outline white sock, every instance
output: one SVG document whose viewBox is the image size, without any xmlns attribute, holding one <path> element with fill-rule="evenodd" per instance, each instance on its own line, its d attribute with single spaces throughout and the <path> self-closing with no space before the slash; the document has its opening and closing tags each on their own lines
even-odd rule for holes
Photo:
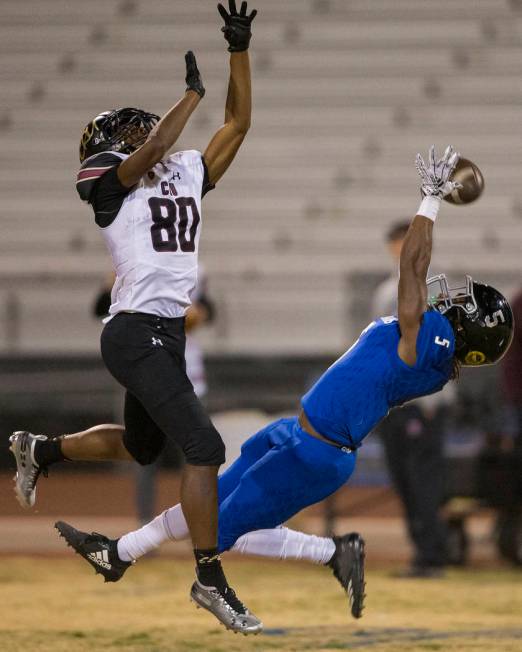
<svg viewBox="0 0 522 652">
<path fill-rule="evenodd" d="M 332 557 L 335 551 L 335 544 L 332 539 L 310 535 L 283 527 L 273 529 L 259 530 L 241 536 L 234 545 L 232 550 L 245 554 L 284 559 L 306 560 L 319 564 L 326 564 Z"/>
<path fill-rule="evenodd" d="M 158 547 L 163 543 L 170 540 L 182 540 L 189 537 L 189 531 L 180 504 L 166 510 L 151 521 L 139 529 L 128 533 L 122 536 L 118 541 L 117 547 L 118 555 L 122 561 L 130 561 L 135 560 Z"/>
<path fill-rule="evenodd" d="M 241 536 L 234 545 L 232 549 L 242 554 L 246 554 L 281 559 L 307 560 L 319 564 L 325 564 L 331 559 L 335 551 L 335 545 L 332 539 L 310 535 L 283 527 L 273 529 L 259 530 Z M 118 555 L 122 561 L 132 561 L 137 559 L 160 546 L 164 542 L 171 540 L 179 541 L 189 538 L 189 530 L 180 504 L 166 510 L 150 522 L 139 529 L 125 534 L 119 539 L 117 549 Z"/>
</svg>

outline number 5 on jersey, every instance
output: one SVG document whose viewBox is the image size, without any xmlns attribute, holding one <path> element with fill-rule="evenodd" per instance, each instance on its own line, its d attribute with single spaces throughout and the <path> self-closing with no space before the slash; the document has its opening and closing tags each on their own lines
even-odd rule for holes
<svg viewBox="0 0 522 652">
<path fill-rule="evenodd" d="M 197 231 L 200 221 L 200 217 L 195 200 L 191 197 L 178 197 L 174 199 L 153 197 L 148 200 L 153 223 L 150 230 L 153 248 L 159 252 L 174 252 L 178 251 L 191 253 L 195 252 Z M 189 208 L 191 213 L 191 222 L 189 227 Z"/>
</svg>

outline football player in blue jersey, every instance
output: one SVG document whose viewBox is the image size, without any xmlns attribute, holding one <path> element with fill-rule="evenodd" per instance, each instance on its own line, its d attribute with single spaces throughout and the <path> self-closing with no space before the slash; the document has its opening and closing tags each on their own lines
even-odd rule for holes
<svg viewBox="0 0 522 652">
<path fill-rule="evenodd" d="M 357 450 L 366 436 L 389 410 L 417 397 L 439 391 L 449 380 L 458 376 L 459 366 L 479 366 L 496 363 L 508 349 L 513 336 L 513 318 L 510 306 L 504 296 L 492 287 L 473 281 L 468 275 L 463 287 L 450 288 L 444 274 L 426 281 L 432 250 L 432 232 L 443 198 L 458 186 L 450 178 L 460 156 L 450 146 L 438 160 L 432 146 L 427 164 L 419 154 L 415 163 L 421 179 L 422 200 L 402 246 L 398 291 L 398 317 L 383 317 L 372 322 L 353 345 L 328 369 L 302 399 L 300 415 L 271 423 L 244 443 L 240 456 L 219 479 L 219 551 L 234 549 L 246 553 L 285 558 L 301 558 L 329 565 L 347 593 L 353 617 L 361 616 L 364 594 L 364 541 L 355 533 L 332 539 L 309 536 L 279 526 L 302 509 L 329 496 L 348 480 L 354 470 Z M 97 533 L 86 534 L 61 521 L 55 525 L 69 544 L 109 581 L 117 581 L 133 561 L 166 540 L 187 538 L 188 530 L 180 506 L 167 510 L 141 529 L 113 541 Z M 101 567 L 95 560 L 101 554 L 107 557 L 107 567 Z"/>
</svg>

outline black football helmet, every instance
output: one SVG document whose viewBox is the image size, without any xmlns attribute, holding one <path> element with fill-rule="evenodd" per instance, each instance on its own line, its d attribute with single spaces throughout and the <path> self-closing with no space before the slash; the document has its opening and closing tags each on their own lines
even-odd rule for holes
<svg viewBox="0 0 522 652">
<path fill-rule="evenodd" d="M 510 346 L 514 331 L 514 320 L 511 308 L 506 298 L 493 287 L 475 281 L 467 274 L 465 286 L 450 288 L 445 275 L 441 274 L 427 280 L 429 303 L 430 307 L 438 311 L 449 319 L 455 334 L 455 356 L 463 366 L 482 366 L 494 364 L 502 358 Z"/>
<path fill-rule="evenodd" d="M 80 163 L 97 153 L 110 150 L 130 154 L 143 144 L 152 128 L 161 119 L 157 115 L 134 108 L 122 108 L 103 112 L 96 117 L 84 128 L 79 149 Z"/>
</svg>

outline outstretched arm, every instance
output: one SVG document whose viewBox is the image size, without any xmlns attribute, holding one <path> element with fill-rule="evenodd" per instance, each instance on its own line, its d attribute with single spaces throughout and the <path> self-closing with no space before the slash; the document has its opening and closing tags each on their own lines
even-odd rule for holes
<svg viewBox="0 0 522 652">
<path fill-rule="evenodd" d="M 400 261 L 400 273 L 398 293 L 398 314 L 401 333 L 401 339 L 399 345 L 399 355 L 403 361 L 410 365 L 414 365 L 416 361 L 416 341 L 422 315 L 426 309 L 427 303 L 427 291 L 426 280 L 431 258 L 433 223 L 428 217 L 418 214 L 414 219 L 408 231 L 402 247 Z"/>
<path fill-rule="evenodd" d="M 194 54 L 190 51 L 185 55 L 186 67 L 186 78 L 187 88 L 184 97 L 173 106 L 150 132 L 144 144 L 119 165 L 117 174 L 120 181 L 124 186 L 130 188 L 136 184 L 145 173 L 161 160 L 178 139 L 188 120 L 198 105 L 205 92 Z"/>
<path fill-rule="evenodd" d="M 443 197 L 459 185 L 449 179 L 459 159 L 459 155 L 449 146 L 440 160 L 436 162 L 434 146 L 431 146 L 429 156 L 429 165 L 425 164 L 421 156 L 417 155 L 416 166 L 422 181 L 421 191 L 424 197 L 418 211 L 408 231 L 401 250 L 400 263 L 400 275 L 398 293 L 398 315 L 401 334 L 398 351 L 400 358 L 407 364 L 413 366 L 416 361 L 416 342 L 422 316 L 427 307 L 427 292 L 426 279 L 431 259 L 433 226 Z"/>
<path fill-rule="evenodd" d="M 257 13 L 254 9 L 250 15 L 247 15 L 247 2 L 242 3 L 240 13 L 237 12 L 234 0 L 229 0 L 229 14 L 220 3 L 217 7 L 226 24 L 222 29 L 229 44 L 230 58 L 230 73 L 225 112 L 225 120 L 224 124 L 213 137 L 204 153 L 204 159 L 207 166 L 210 184 L 214 185 L 222 176 L 228 168 L 235 156 L 249 129 L 251 120 L 251 80 L 248 48 L 251 36 L 251 24 Z"/>
</svg>

